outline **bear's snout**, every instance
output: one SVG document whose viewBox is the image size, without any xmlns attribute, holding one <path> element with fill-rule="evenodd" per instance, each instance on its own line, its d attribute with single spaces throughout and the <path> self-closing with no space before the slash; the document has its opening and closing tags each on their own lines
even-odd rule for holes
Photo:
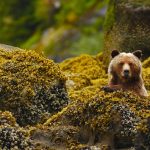
<svg viewBox="0 0 150 150">
<path fill-rule="evenodd" d="M 129 77 L 129 70 L 124 70 L 124 77 L 127 78 Z"/>
<path fill-rule="evenodd" d="M 123 70 L 122 74 L 123 78 L 127 79 L 131 76 L 130 72 L 130 68 L 129 64 L 125 63 L 123 66 Z"/>
</svg>

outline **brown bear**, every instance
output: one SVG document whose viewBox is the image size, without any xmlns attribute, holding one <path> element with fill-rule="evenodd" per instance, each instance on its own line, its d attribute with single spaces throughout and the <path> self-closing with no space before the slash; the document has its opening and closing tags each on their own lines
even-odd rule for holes
<svg viewBox="0 0 150 150">
<path fill-rule="evenodd" d="M 110 92 L 121 89 L 125 91 L 132 91 L 138 95 L 141 96 L 147 97 L 148 95 L 144 85 L 141 72 L 142 72 L 142 67 L 140 59 L 142 55 L 142 51 L 140 50 L 136 50 L 135 52 L 131 53 L 127 53 L 123 52 L 121 53 L 117 50 L 113 50 L 111 54 L 112 58 L 108 68 L 108 73 L 111 78 L 110 79 L 109 85 L 104 87 L 104 91 L 109 92 Z"/>
</svg>

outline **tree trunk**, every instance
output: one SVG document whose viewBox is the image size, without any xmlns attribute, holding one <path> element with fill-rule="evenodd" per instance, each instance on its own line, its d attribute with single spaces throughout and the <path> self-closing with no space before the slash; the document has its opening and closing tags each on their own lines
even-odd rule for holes
<svg viewBox="0 0 150 150">
<path fill-rule="evenodd" d="M 108 63 L 109 57 L 107 56 L 110 56 L 111 50 L 116 49 L 120 51 L 131 52 L 135 50 L 139 49 L 143 51 L 144 58 L 150 56 L 150 0 L 109 0 L 108 10 L 107 13 L 104 28 L 105 26 L 105 33 L 104 52 L 105 56 L 104 58 L 107 65 Z"/>
</svg>

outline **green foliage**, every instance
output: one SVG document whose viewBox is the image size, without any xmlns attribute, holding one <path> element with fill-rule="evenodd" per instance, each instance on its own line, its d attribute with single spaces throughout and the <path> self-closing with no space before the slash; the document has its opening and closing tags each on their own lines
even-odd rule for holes
<svg viewBox="0 0 150 150">
<path fill-rule="evenodd" d="M 76 55 L 87 53 L 88 54 L 96 54 L 102 50 L 103 48 L 103 33 L 101 32 L 94 32 L 94 33 L 87 35 L 85 34 L 81 35 L 80 39 L 72 44 L 71 49 L 70 47 L 71 51 L 70 50 L 71 54 Z"/>
<path fill-rule="evenodd" d="M 48 16 L 49 10 L 49 4 L 48 6 L 45 0 L 36 0 L 35 5 L 35 17 L 40 20 L 45 21 L 49 19 L 48 17 L 50 16 Z"/>
<path fill-rule="evenodd" d="M 30 36 L 33 31 L 36 24 L 36 20 L 34 19 L 33 18 L 33 3 L 34 5 L 33 1 L 27 0 L 21 0 L 23 1 L 18 0 L 14 0 L 12 1 L 0 1 L 0 16 L 1 14 L 0 21 L 0 27 L 1 25 L 0 32 L 0 41 L 3 43 L 11 44 L 16 45 L 20 44 L 23 40 Z M 26 15 L 29 14 L 31 15 Z"/>
<path fill-rule="evenodd" d="M 19 46 L 23 48 L 28 49 L 34 48 L 38 51 L 45 50 L 45 54 L 49 56 L 49 55 L 58 53 L 57 55 L 61 54 L 65 55 L 67 54 L 71 55 L 85 53 L 83 49 L 87 49 L 87 53 L 94 54 L 98 52 L 102 47 L 103 42 L 102 39 L 102 33 L 101 33 L 104 20 L 103 14 L 100 14 L 101 9 L 106 6 L 106 0 L 98 1 L 100 0 L 63 0 L 59 1 L 53 0 L 52 1 L 46 0 L 33 0 L 35 1 L 25 0 L 20 1 L 18 0 L 11 1 L 0 1 L 0 12 L 1 16 L 0 21 L 0 26 L 2 27 L 0 30 L 0 41 L 7 44 Z M 49 39 L 51 40 L 48 45 L 45 46 L 41 41 L 46 41 L 42 39 L 44 34 L 47 29 L 54 29 L 57 35 L 57 30 L 63 26 L 69 26 L 71 25 L 73 30 L 76 30 L 77 34 L 72 35 L 72 34 L 72 30 L 67 31 L 67 35 L 70 34 L 74 40 L 70 40 L 69 35 L 66 39 L 65 33 L 59 36 L 62 42 L 61 45 L 59 40 L 55 39 Z M 74 48 L 78 48 L 78 52 L 73 53 Z M 55 47 L 60 50 L 55 51 Z M 78 35 L 80 32 L 80 38 Z M 64 58 L 67 56 L 63 56 Z"/>
<path fill-rule="evenodd" d="M 115 10 L 114 6 L 115 8 L 114 2 L 115 4 L 115 0 L 108 0 L 108 9 L 105 20 L 104 25 L 104 29 L 108 31 L 110 30 L 113 25 L 113 24 L 115 20 Z"/>
<path fill-rule="evenodd" d="M 39 31 L 38 31 L 32 35 L 29 39 L 20 46 L 21 48 L 28 49 L 33 45 L 36 43 L 37 43 L 41 36 L 41 32 Z"/>
<path fill-rule="evenodd" d="M 66 21 L 67 17 L 69 13 L 73 13 L 76 17 L 78 17 L 87 11 L 87 9 L 88 9 L 94 5 L 96 4 L 97 0 L 71 0 L 73 1 L 67 0 L 63 0 L 62 3 L 61 9 L 57 16 L 56 17 L 56 18 L 59 23 L 62 22 Z"/>
<path fill-rule="evenodd" d="M 35 7 L 34 12 L 34 17 L 36 18 L 33 18 L 39 22 L 37 23 L 39 23 L 37 27 L 39 28 L 39 27 L 43 29 L 49 26 L 54 24 L 55 9 L 53 5 L 53 1 L 43 0 L 35 0 L 34 7 Z"/>
<path fill-rule="evenodd" d="M 107 3 L 107 1 L 106 0 L 102 0 L 100 3 L 99 0 L 71 0 L 73 1 L 67 0 L 63 0 L 61 6 L 61 8 L 58 14 L 56 14 L 56 19 L 58 24 L 66 22 L 72 22 L 70 21 L 74 22 L 74 20 L 78 20 L 80 17 L 85 15 L 89 13 L 91 12 L 89 11 L 95 10 L 99 8 L 100 8 L 104 7 Z"/>
</svg>

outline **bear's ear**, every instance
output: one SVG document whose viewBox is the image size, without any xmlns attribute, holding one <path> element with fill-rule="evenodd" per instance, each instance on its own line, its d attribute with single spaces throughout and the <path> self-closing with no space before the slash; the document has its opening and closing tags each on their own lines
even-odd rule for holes
<svg viewBox="0 0 150 150">
<path fill-rule="evenodd" d="M 141 59 L 142 55 L 142 51 L 141 50 L 137 50 L 133 52 L 133 56 L 134 55 L 140 59 Z"/>
<path fill-rule="evenodd" d="M 112 50 L 111 55 L 112 59 L 113 58 L 121 53 L 117 50 Z"/>
</svg>

